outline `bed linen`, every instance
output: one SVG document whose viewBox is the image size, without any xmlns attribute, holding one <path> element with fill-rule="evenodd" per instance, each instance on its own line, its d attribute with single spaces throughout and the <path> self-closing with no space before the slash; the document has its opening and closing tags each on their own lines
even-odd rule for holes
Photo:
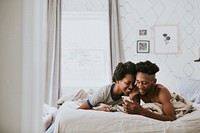
<svg viewBox="0 0 200 133">
<path fill-rule="evenodd" d="M 197 109 L 192 103 L 193 102 L 191 102 L 187 100 L 175 93 L 171 93 L 172 98 L 170 100 L 174 108 L 176 117 L 177 118 L 181 117 L 186 114 L 194 111 Z M 144 103 L 140 105 L 142 106 L 142 107 L 149 111 L 159 114 L 163 114 L 162 108 L 162 104 L 156 103 Z M 123 108 L 122 106 L 116 105 L 111 109 L 114 111 L 122 112 L 126 113 Z M 123 96 L 123 98 L 129 99 L 129 97 L 127 96 Z M 97 108 L 99 107 L 94 107 Z M 104 105 L 105 107 L 105 104 Z"/>
<path fill-rule="evenodd" d="M 165 122 L 156 120 L 142 116 L 138 115 L 127 114 L 123 112 L 106 112 L 91 110 L 85 110 L 77 109 L 84 100 L 85 96 L 87 93 L 81 90 L 69 100 L 62 98 L 63 102 L 62 106 L 58 110 L 56 118 L 55 123 L 54 133 L 174 133 L 178 132 L 187 133 L 200 133 L 200 110 L 199 108 L 195 111 L 188 113 L 174 121 L 169 121 Z M 82 100 L 81 97 L 84 97 Z"/>
<path fill-rule="evenodd" d="M 54 120 L 56 116 L 57 108 L 50 106 L 47 104 L 43 103 L 42 118 L 43 127 L 45 131 L 50 127 Z"/>
<path fill-rule="evenodd" d="M 65 102 L 60 108 L 56 117 L 54 133 L 145 133 L 149 132 L 158 133 L 174 133 L 178 132 L 187 133 L 199 133 L 200 131 L 200 110 L 197 110 L 191 113 L 189 113 L 181 117 L 176 120 L 171 122 L 171 121 L 164 122 L 145 117 L 144 116 L 127 114 L 122 112 L 106 112 L 90 110 L 84 110 L 72 108 L 72 102 Z"/>
</svg>

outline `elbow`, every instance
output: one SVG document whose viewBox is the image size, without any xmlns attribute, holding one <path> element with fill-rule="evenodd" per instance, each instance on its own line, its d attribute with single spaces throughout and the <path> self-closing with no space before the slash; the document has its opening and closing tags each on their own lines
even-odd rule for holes
<svg viewBox="0 0 200 133">
<path fill-rule="evenodd" d="M 173 120 L 172 121 L 176 120 L 176 117 L 175 117 L 171 119 Z"/>
<path fill-rule="evenodd" d="M 172 121 L 176 120 L 176 116 L 172 116 L 174 117 L 170 117 L 169 120 Z"/>
<path fill-rule="evenodd" d="M 157 120 L 166 121 L 175 121 L 177 119 L 174 117 L 166 117 L 163 119 L 159 119 Z"/>
</svg>

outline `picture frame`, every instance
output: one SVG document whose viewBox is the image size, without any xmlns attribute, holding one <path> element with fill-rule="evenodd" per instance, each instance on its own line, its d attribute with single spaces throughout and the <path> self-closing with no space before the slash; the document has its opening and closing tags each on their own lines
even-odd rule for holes
<svg viewBox="0 0 200 133">
<path fill-rule="evenodd" d="M 154 27 L 154 51 L 155 53 L 168 54 L 173 54 L 178 53 L 178 26 L 176 25 L 157 25 L 155 26 Z"/>
<path fill-rule="evenodd" d="M 153 30 L 152 29 L 154 28 L 144 27 L 139 27 L 135 29 L 137 33 L 136 36 L 137 36 L 137 40 L 151 40 L 151 38 L 152 34 L 151 34 Z"/>
<path fill-rule="evenodd" d="M 147 29 L 139 29 L 139 36 L 147 36 Z"/>
<path fill-rule="evenodd" d="M 150 41 L 146 40 L 138 40 L 137 43 L 137 53 L 149 53 L 150 49 Z"/>
</svg>

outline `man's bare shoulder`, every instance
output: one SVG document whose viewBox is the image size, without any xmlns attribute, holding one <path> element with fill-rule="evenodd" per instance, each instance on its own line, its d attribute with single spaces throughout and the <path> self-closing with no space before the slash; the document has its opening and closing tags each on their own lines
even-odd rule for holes
<svg viewBox="0 0 200 133">
<path fill-rule="evenodd" d="M 168 88 L 161 84 L 156 84 L 155 87 L 160 90 L 160 91 L 166 93 L 164 92 L 168 92 L 169 94 L 169 92 Z"/>
<path fill-rule="evenodd" d="M 159 90 L 158 96 L 159 102 L 161 99 L 161 101 L 165 99 L 169 99 L 167 100 L 171 99 L 171 95 L 169 91 L 164 85 L 160 84 L 156 84 L 156 88 L 160 89 Z"/>
<path fill-rule="evenodd" d="M 160 84 L 156 84 L 154 85 L 158 88 L 162 88 L 167 89 L 164 85 Z"/>
</svg>

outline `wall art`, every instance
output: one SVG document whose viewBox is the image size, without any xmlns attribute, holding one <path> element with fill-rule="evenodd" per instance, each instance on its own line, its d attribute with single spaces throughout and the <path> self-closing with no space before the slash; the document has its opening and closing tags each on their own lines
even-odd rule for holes
<svg viewBox="0 0 200 133">
<path fill-rule="evenodd" d="M 138 40 L 137 43 L 137 53 L 149 53 L 150 49 L 150 45 L 149 47 L 150 43 L 148 40 Z"/>
<path fill-rule="evenodd" d="M 178 51 L 178 27 L 175 25 L 158 25 L 154 27 L 154 47 L 155 53 L 165 53 L 163 54 L 177 53 Z"/>
</svg>

